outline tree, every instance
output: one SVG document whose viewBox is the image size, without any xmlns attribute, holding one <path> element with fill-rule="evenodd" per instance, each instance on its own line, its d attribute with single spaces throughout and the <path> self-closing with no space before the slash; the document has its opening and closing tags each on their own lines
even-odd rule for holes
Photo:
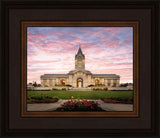
<svg viewBox="0 0 160 138">
<path fill-rule="evenodd" d="M 41 87 L 41 84 L 36 85 L 39 87 Z"/>
<path fill-rule="evenodd" d="M 33 82 L 33 86 L 36 87 L 38 86 L 36 82 L 37 81 Z"/>
</svg>

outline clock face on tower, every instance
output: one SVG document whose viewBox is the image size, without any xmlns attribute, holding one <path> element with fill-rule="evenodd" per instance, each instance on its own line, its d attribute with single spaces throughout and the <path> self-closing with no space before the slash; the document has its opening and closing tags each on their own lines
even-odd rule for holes
<svg viewBox="0 0 160 138">
<path fill-rule="evenodd" d="M 82 59 L 80 55 L 78 58 L 78 63 L 77 61 L 78 67 L 80 67 L 82 66 Z"/>
<path fill-rule="evenodd" d="M 82 62 L 80 61 L 78 61 L 78 67 L 81 67 L 82 66 Z"/>
<path fill-rule="evenodd" d="M 78 52 L 75 56 L 75 69 L 81 70 L 85 69 L 85 57 L 82 52 L 80 47 L 78 51 Z"/>
</svg>

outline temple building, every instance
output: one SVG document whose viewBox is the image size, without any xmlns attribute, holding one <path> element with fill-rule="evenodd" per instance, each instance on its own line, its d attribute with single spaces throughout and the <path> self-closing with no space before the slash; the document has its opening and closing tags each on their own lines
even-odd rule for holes
<svg viewBox="0 0 160 138">
<path fill-rule="evenodd" d="M 92 74 L 90 71 L 86 70 L 85 69 L 85 56 L 82 51 L 80 46 L 79 49 L 76 55 L 75 56 L 75 69 L 70 71 L 66 74 L 47 74 L 41 75 L 40 80 L 41 78 L 41 85 L 45 87 L 46 86 L 53 87 L 56 85 L 70 85 L 75 88 L 86 88 L 91 85 L 102 84 L 103 84 L 108 87 L 112 87 L 112 86 L 116 87 L 120 85 L 119 84 L 120 76 L 115 74 Z"/>
</svg>

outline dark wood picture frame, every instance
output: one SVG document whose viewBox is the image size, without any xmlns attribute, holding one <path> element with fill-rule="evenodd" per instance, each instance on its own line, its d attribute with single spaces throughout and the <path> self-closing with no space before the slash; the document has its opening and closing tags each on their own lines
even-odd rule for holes
<svg viewBox="0 0 160 138">
<path fill-rule="evenodd" d="M 23 80 L 21 85 L 21 113 L 22 117 L 138 117 L 139 115 L 139 50 L 139 22 L 137 21 L 21 21 L 21 52 L 22 56 L 21 61 L 21 80 Z M 133 67 L 133 82 L 134 86 L 133 91 L 133 111 L 129 111 L 129 112 L 125 111 L 113 112 L 62 112 L 35 112 L 27 111 L 27 104 L 26 97 L 27 89 L 26 91 L 27 77 L 27 27 L 77 27 L 75 26 L 82 27 L 129 27 L 133 27 L 133 62 L 134 60 Z"/>
<path fill-rule="evenodd" d="M 112 1 L 85 1 L 81 0 L 77 1 L 43 1 L 41 0 L 37 1 L 15 0 L 10 1 L 6 0 L 0 1 L 1 11 L 1 46 L 0 50 L 1 57 L 0 64 L 2 65 L 1 70 L 1 94 L 0 92 L 1 100 L 1 106 L 0 110 L 1 114 L 1 136 L 38 136 L 42 135 L 55 136 L 61 135 L 66 136 L 97 136 L 112 136 L 110 135 L 119 136 L 159 136 L 159 106 L 160 102 L 159 97 L 159 65 L 160 67 L 159 58 L 159 48 L 160 40 L 159 36 L 160 28 L 160 17 L 159 19 L 160 11 L 160 1 L 154 0 L 149 0 L 146 2 L 142 0 L 128 0 L 124 1 L 120 0 Z M 21 88 L 22 76 L 26 74 L 21 74 L 22 56 L 26 57 L 20 53 L 24 50 L 21 49 L 21 21 L 139 21 L 139 99 L 139 116 L 135 117 L 110 117 L 112 116 L 104 117 L 79 117 L 81 116 L 65 118 L 67 117 L 37 117 L 21 117 Z"/>
</svg>

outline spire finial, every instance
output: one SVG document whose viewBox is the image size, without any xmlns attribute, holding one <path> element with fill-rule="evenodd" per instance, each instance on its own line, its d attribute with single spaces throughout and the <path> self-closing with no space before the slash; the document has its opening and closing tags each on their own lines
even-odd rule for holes
<svg viewBox="0 0 160 138">
<path fill-rule="evenodd" d="M 81 43 L 79 41 L 79 48 L 77 54 L 74 56 L 78 57 L 76 56 L 80 54 L 84 57 L 84 53 L 83 55 L 81 48 Z"/>
<path fill-rule="evenodd" d="M 81 43 L 79 41 L 79 48 L 81 48 Z"/>
</svg>

